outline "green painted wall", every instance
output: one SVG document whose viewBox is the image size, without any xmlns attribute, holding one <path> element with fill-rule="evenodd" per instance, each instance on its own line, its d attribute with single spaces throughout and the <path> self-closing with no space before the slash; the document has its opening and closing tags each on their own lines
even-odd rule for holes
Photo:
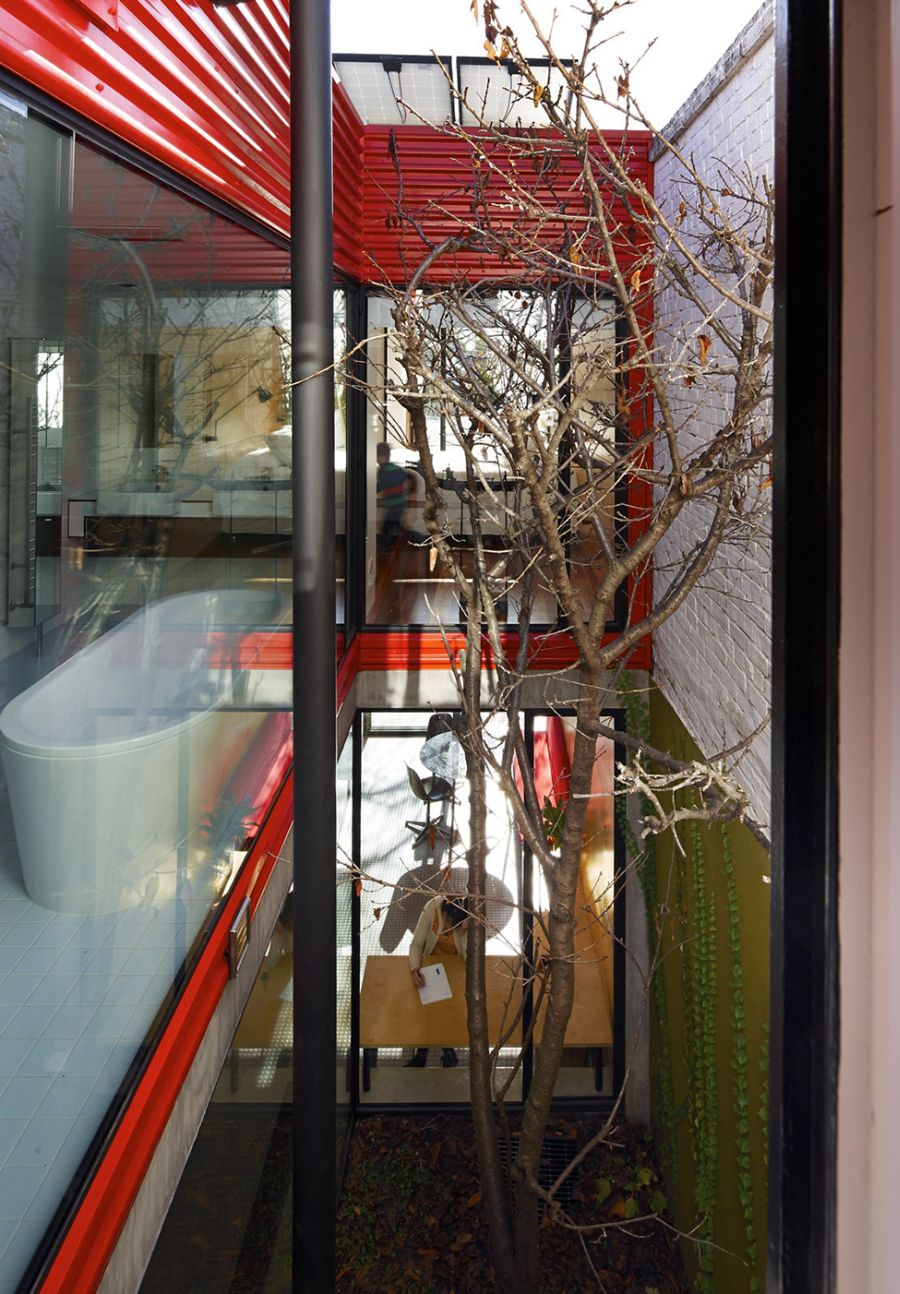
<svg viewBox="0 0 900 1294">
<path fill-rule="evenodd" d="M 766 1239 L 767 1054 L 770 902 L 769 856 L 746 828 L 737 824 L 709 827 L 686 824 L 681 832 L 682 855 L 670 833 L 657 838 L 641 871 L 652 936 L 661 958 L 653 993 L 651 1029 L 652 1123 L 661 1158 L 672 1220 L 706 1244 L 684 1241 L 685 1258 L 698 1290 L 708 1294 L 743 1294 L 763 1289 Z M 651 744 L 685 759 L 699 754 L 674 712 L 655 688 L 649 700 L 630 703 L 638 726 L 648 729 Z"/>
</svg>

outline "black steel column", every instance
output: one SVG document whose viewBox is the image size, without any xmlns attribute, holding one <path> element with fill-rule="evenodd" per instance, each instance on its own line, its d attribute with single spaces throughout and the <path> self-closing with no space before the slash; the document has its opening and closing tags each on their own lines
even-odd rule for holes
<svg viewBox="0 0 900 1294">
<path fill-rule="evenodd" d="M 331 58 L 329 5 L 321 0 L 291 0 L 291 251 L 293 375 L 293 432 L 294 800 L 294 1187 L 294 1290 L 317 1294 L 334 1289 L 334 1210 L 336 1187 L 336 1012 L 335 989 L 336 923 L 334 474 L 332 268 Z"/>
<path fill-rule="evenodd" d="M 772 950 L 771 965 L 768 1294 L 830 1294 L 835 1282 L 837 1068 L 839 1056 L 837 883 L 838 865 L 838 648 L 840 569 L 840 331 L 841 227 L 840 0 L 788 0 L 776 4 L 776 222 L 774 395 L 775 449 L 773 544 Z"/>
</svg>

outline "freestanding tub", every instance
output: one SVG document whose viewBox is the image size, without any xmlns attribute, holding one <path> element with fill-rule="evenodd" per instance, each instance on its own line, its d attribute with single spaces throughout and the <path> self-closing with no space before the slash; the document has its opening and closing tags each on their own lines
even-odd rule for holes
<svg viewBox="0 0 900 1294">
<path fill-rule="evenodd" d="M 219 802 L 230 777 L 265 718 L 265 708 L 254 709 L 254 695 L 262 674 L 241 669 L 237 650 L 246 632 L 284 622 L 284 602 L 266 591 L 218 590 L 174 596 L 149 605 L 86 647 L 8 704 L 0 715 L 0 743 L 25 887 L 34 902 L 63 912 L 90 913 L 117 911 L 151 899 L 161 885 L 183 883 L 208 855 L 217 819 L 234 808 Z"/>
</svg>

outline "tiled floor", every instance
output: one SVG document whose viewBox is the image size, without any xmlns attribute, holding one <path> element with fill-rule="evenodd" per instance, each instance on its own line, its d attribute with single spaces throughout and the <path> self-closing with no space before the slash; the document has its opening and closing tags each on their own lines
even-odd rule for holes
<svg viewBox="0 0 900 1294">
<path fill-rule="evenodd" d="M 185 954 L 210 913 L 210 895 L 185 903 L 162 900 L 121 913 L 84 916 L 53 912 L 30 901 L 23 888 L 5 787 L 0 788 L 0 1294 L 12 1293 L 173 982 Z"/>
</svg>

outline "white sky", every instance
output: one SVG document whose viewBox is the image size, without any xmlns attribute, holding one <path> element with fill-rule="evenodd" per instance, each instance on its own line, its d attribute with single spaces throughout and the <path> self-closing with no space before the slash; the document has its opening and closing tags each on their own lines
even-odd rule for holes
<svg viewBox="0 0 900 1294">
<path fill-rule="evenodd" d="M 656 42 L 632 77 L 632 89 L 651 121 L 662 127 L 720 57 L 759 6 L 762 0 L 637 0 L 608 19 L 609 35 L 617 34 L 597 60 L 602 69 L 608 63 L 610 77 L 618 72 L 620 58 L 633 63 L 655 36 Z M 443 55 L 483 55 L 483 27 L 474 23 L 470 0 L 331 0 L 333 49 L 338 53 L 421 54 L 434 50 Z M 578 0 L 531 0 L 530 9 L 545 27 L 556 13 L 554 46 L 563 57 L 578 49 L 581 24 Z M 524 33 L 529 22 L 520 11 L 519 0 L 500 0 L 500 22 Z M 528 53 L 540 52 L 533 40 L 523 43 Z"/>
</svg>

